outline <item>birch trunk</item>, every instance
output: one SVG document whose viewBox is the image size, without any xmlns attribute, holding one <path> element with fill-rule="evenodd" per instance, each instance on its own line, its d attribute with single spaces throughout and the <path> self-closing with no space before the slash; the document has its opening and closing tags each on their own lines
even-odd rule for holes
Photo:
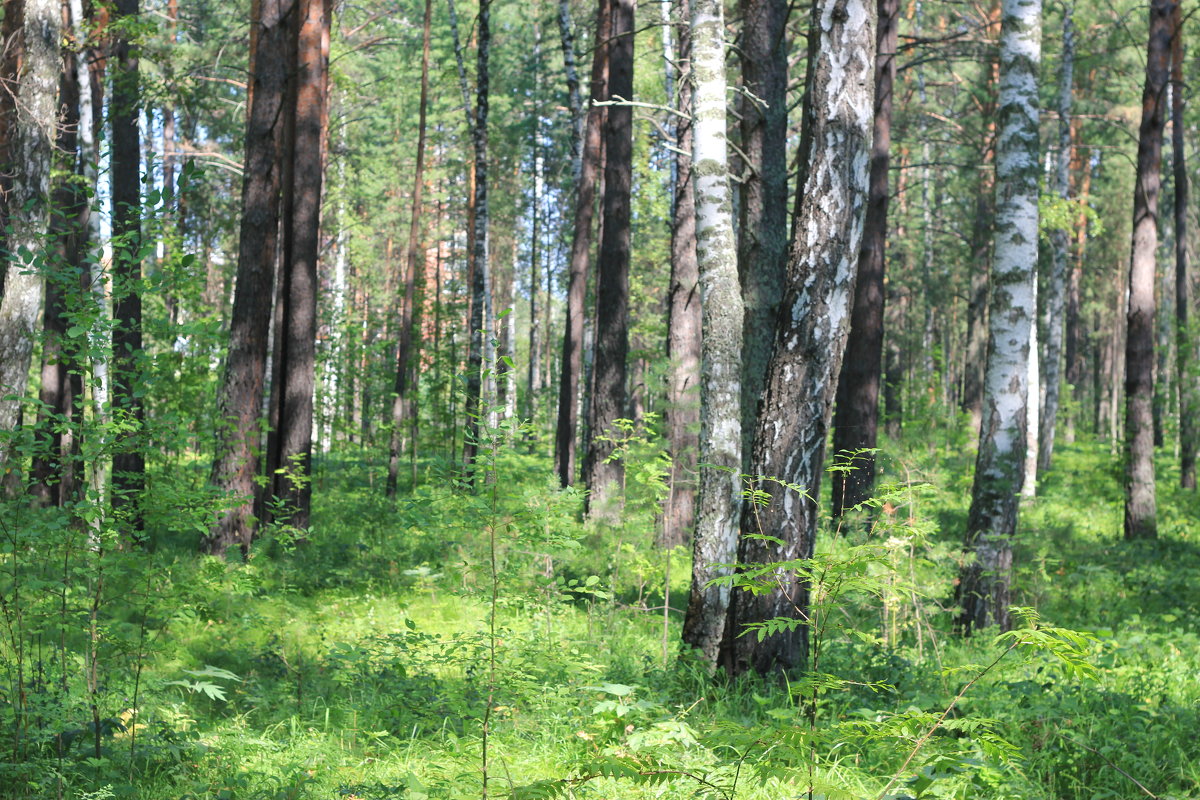
<svg viewBox="0 0 1200 800">
<path fill-rule="evenodd" d="M 1040 0 L 1003 0 L 1001 33 L 995 241 L 989 313 L 989 336 L 981 431 L 965 545 L 974 557 L 961 568 L 957 599 L 962 609 L 959 624 L 964 631 L 994 623 L 1007 627 L 1012 541 L 1016 533 L 1019 495 L 1023 484 L 1029 393 L 1028 373 L 1031 333 L 1034 324 L 1038 235 L 1038 118 L 1037 78 L 1041 52 L 1040 30 L 1042 9 Z"/>
<path fill-rule="evenodd" d="M 1156 538 L 1156 507 L 1152 407 L 1153 391 L 1155 302 L 1154 287 L 1162 143 L 1167 112 L 1167 87 L 1171 64 L 1172 8 L 1180 0 L 1152 0 L 1150 8 L 1150 30 L 1138 149 L 1128 290 L 1125 359 L 1125 503 L 1124 530 L 1126 538 Z"/>
<path fill-rule="evenodd" d="M 60 64 L 61 11 L 58 0 L 26 0 L 21 24 L 22 62 L 16 85 L 16 104 L 11 157 L 16 168 L 5 207 L 10 232 L 7 241 L 9 256 L 5 268 L 2 298 L 0 302 L 0 431 L 10 431 L 18 426 L 31 363 L 36 321 L 42 304 L 44 282 L 40 254 L 46 249 L 52 144 L 56 120 L 56 102 Z M 12 454 L 0 450 L 0 466 L 5 466 Z"/>
<path fill-rule="evenodd" d="M 700 476 L 697 523 L 694 541 L 691 589 L 682 640 L 700 650 L 704 660 L 714 667 L 724 630 L 730 592 L 729 586 L 708 586 L 709 581 L 727 574 L 736 554 L 741 500 L 741 453 L 740 374 L 742 366 L 743 310 L 733 226 L 726 134 L 726 90 L 724 26 L 722 0 L 694 0 L 691 24 L 692 67 L 694 79 L 692 179 L 694 183 L 696 259 L 698 265 L 702 315 L 702 347 L 700 393 Z"/>
<path fill-rule="evenodd" d="M 817 0 L 813 5 L 809 37 L 810 45 L 798 203 L 786 284 L 751 459 L 755 487 L 770 497 L 766 507 L 748 506 L 743 511 L 738 561 L 743 564 L 767 563 L 811 557 L 817 520 L 817 505 L 827 429 L 849 323 L 868 189 L 875 59 L 875 5 L 867 0 Z M 752 669 L 764 673 L 800 667 L 806 659 L 808 636 L 803 626 L 759 640 L 754 636 L 738 636 L 747 624 L 780 617 L 803 618 L 808 606 L 808 585 L 791 569 L 778 574 L 780 587 L 761 595 L 734 593 L 720 660 L 734 675 Z M 746 536 L 759 533 L 782 540 L 783 545 Z M 803 495 L 784 488 L 778 480 L 803 487 Z"/>
<path fill-rule="evenodd" d="M 1046 339 L 1041 372 L 1045 390 L 1045 397 L 1039 418 L 1037 471 L 1044 472 L 1051 467 L 1060 395 L 1062 353 L 1064 338 L 1069 252 L 1069 235 L 1066 229 L 1056 228 L 1050 235 L 1053 252 L 1052 274 L 1044 302 L 1044 326 Z M 1058 149 L 1053 189 L 1064 202 L 1069 197 L 1072 144 L 1071 125 L 1075 39 L 1073 20 L 1074 0 L 1068 0 L 1064 7 L 1062 56 L 1058 103 Z"/>
</svg>

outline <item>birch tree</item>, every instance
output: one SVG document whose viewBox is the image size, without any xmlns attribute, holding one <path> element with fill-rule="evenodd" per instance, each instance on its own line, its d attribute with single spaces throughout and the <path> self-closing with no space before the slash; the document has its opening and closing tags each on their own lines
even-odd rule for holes
<svg viewBox="0 0 1200 800">
<path fill-rule="evenodd" d="M 16 168 L 6 202 L 9 231 L 3 278 L 3 297 L 0 301 L 0 431 L 14 430 L 20 419 L 21 400 L 25 395 L 34 342 L 35 326 L 42 303 L 44 281 L 41 271 L 49 215 L 47 202 L 50 185 L 51 150 L 56 120 L 56 102 L 60 64 L 61 12 L 59 0 L 25 0 L 22 21 L 22 62 L 16 85 L 15 130 L 13 134 L 13 162 Z M 0 451 L 0 465 L 9 457 Z"/>
<path fill-rule="evenodd" d="M 965 631 L 992 623 L 1008 626 L 1009 577 L 1019 502 L 1025 471 L 1027 406 L 1030 401 L 1028 375 L 1031 332 L 1035 317 L 1036 268 L 1038 253 L 1038 120 L 1037 78 L 1041 52 L 1041 0 L 1004 0 L 1002 7 L 994 249 L 982 421 L 965 545 L 974 557 L 962 567 L 957 597 L 962 610 L 959 625 Z"/>
<path fill-rule="evenodd" d="M 848 328 L 868 190 L 875 58 L 875 4 L 866 0 L 818 0 L 813 4 L 810 28 L 810 54 L 804 110 L 799 203 L 784 294 L 750 462 L 755 484 L 769 499 L 764 507 L 749 506 L 743 510 L 738 559 L 743 564 L 788 561 L 811 556 L 817 520 L 817 500 L 831 407 Z M 758 596 L 742 591 L 732 596 L 728 624 L 733 626 L 723 645 L 721 660 L 734 674 L 753 669 L 761 673 L 800 666 L 807 655 L 807 631 L 803 626 L 759 640 L 754 636 L 737 636 L 747 624 L 781 617 L 802 618 L 808 605 L 808 586 L 795 572 L 781 572 L 776 589 Z M 803 495 L 784 488 L 779 481 L 803 487 Z M 746 536 L 761 533 L 774 540 Z"/>
<path fill-rule="evenodd" d="M 698 648 L 706 661 L 714 665 L 722 637 L 729 598 L 729 586 L 708 586 L 712 579 L 726 573 L 735 556 L 741 496 L 740 376 L 742 349 L 743 307 L 738 275 L 728 171 L 726 131 L 726 89 L 723 0 L 694 0 L 691 24 L 692 67 L 694 84 L 691 176 L 694 183 L 696 255 L 699 272 L 702 319 L 700 389 L 700 477 L 697 524 L 694 540 L 691 590 L 683 634 L 684 641 Z"/>
</svg>

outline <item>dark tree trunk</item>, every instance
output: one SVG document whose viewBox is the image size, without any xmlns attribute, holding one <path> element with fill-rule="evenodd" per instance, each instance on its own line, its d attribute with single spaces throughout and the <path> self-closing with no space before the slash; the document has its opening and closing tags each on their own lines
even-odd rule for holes
<svg viewBox="0 0 1200 800">
<path fill-rule="evenodd" d="M 1126 538 L 1154 538 L 1157 534 L 1152 408 L 1153 394 L 1155 297 L 1154 288 L 1162 143 L 1167 113 L 1167 91 L 1171 62 L 1172 10 L 1180 0 L 1152 0 L 1146 74 L 1138 148 L 1128 293 L 1125 363 L 1126 422 L 1125 439 L 1125 508 L 1124 529 Z"/>
<path fill-rule="evenodd" d="M 555 453 L 556 472 L 563 487 L 571 485 L 575 479 L 580 380 L 582 364 L 585 295 L 587 286 L 597 178 L 600 168 L 604 109 L 589 104 L 585 122 L 582 157 L 577 186 L 572 242 L 568 272 L 567 304 L 560 374 Z M 600 0 L 597 16 L 597 31 L 591 75 L 590 97 L 593 102 L 604 97 L 607 83 L 607 42 L 611 29 L 611 15 L 608 0 Z"/>
<path fill-rule="evenodd" d="M 701 306 L 695 234 L 696 230 L 694 184 L 691 168 L 692 119 L 681 116 L 676 129 L 675 176 L 671 241 L 671 272 L 668 296 L 669 310 L 667 351 L 670 364 L 665 420 L 672 461 L 670 487 L 663 515 L 662 544 L 671 547 L 689 542 L 695 525 L 697 480 L 696 466 L 699 444 L 699 396 L 701 345 Z M 690 26 L 681 25 L 678 46 L 678 62 L 687 76 L 691 57 Z M 683 114 L 691 114 L 693 87 L 689 74 L 680 84 L 676 105 Z M 691 17 L 690 0 L 678 2 L 682 20 Z"/>
<path fill-rule="evenodd" d="M 13 185 L 13 177 L 18 169 L 16 145 L 17 127 L 17 90 L 20 68 L 25 47 L 22 27 L 24 22 L 25 0 L 4 0 L 4 10 L 3 19 L 0 23 L 0 79 L 8 89 L 0 90 L 0 198 L 8 198 Z M 7 247 L 7 234 L 10 212 L 8 202 L 0 202 L 0 249 Z M 0 295 L 4 291 L 8 268 L 7 261 L 0 267 Z"/>
<path fill-rule="evenodd" d="M 789 6 L 787 0 L 739 0 L 743 21 L 740 43 L 742 83 L 747 94 L 741 94 L 741 149 L 745 156 L 745 177 L 741 185 L 738 232 L 739 274 L 745 306 L 741 378 L 742 452 L 744 470 L 748 464 L 774 336 L 787 268 L 787 69 L 788 47 L 786 28 Z"/>
<path fill-rule="evenodd" d="M 113 81 L 110 121 L 112 131 L 111 164 L 111 192 L 113 211 L 113 318 L 112 405 L 114 413 L 124 416 L 132 431 L 114 453 L 112 493 L 114 509 L 120 510 L 132 530 L 141 532 L 143 525 L 140 504 L 145 481 L 144 438 L 142 433 L 143 409 L 139 390 L 142 350 L 141 262 L 139 92 L 139 72 L 138 57 L 126 35 L 119 32 L 114 38 L 113 55 L 116 65 Z M 113 20 L 118 31 L 126 30 L 119 24 L 124 20 L 134 21 L 139 15 L 139 0 L 117 0 Z"/>
<path fill-rule="evenodd" d="M 614 421 L 627 415 L 626 362 L 628 351 L 628 285 L 631 243 L 632 107 L 617 103 L 607 108 L 605 128 L 605 152 L 603 212 L 604 221 L 598 262 L 595 361 L 589 423 L 591 434 L 584 470 L 585 481 L 590 491 L 587 502 L 589 514 L 607 517 L 619 511 L 624 477 L 624 466 L 619 460 L 607 460 L 615 448 L 610 438 L 618 435 Z M 612 27 L 608 57 L 609 73 L 606 99 L 631 100 L 633 91 L 634 47 L 634 0 L 612 0 Z"/>
<path fill-rule="evenodd" d="M 1189 179 L 1186 167 L 1184 133 L 1184 97 L 1183 62 L 1184 56 L 1182 2 L 1175 2 L 1172 11 L 1172 144 L 1174 188 L 1175 284 L 1176 362 L 1179 396 L 1181 488 L 1195 490 L 1197 485 L 1196 474 L 1197 449 L 1200 438 L 1200 394 L 1195 373 L 1197 358 L 1196 340 L 1189 328 L 1190 287 L 1187 216 L 1189 192 Z"/>
<path fill-rule="evenodd" d="M 252 505 L 259 460 L 260 421 L 265 380 L 278 244 L 282 156 L 289 78 L 290 30 L 297 0 L 260 0 L 252 24 L 254 47 L 245 149 L 245 163 L 236 286 L 229 335 L 229 350 L 218 398 L 219 425 L 211 481 L 217 489 L 231 495 L 238 503 L 222 513 L 206 539 L 205 550 L 218 555 L 234 544 L 248 549 L 253 534 Z"/>
<path fill-rule="evenodd" d="M 868 187 L 875 58 L 875 7 L 870 4 L 861 15 L 838 14 L 838 0 L 817 0 L 813 5 L 809 36 L 810 54 L 804 107 L 798 211 L 793 227 L 792 249 L 781 307 L 787 310 L 778 323 L 755 440 L 750 475 L 772 477 L 770 481 L 756 481 L 753 488 L 765 494 L 767 504 L 747 503 L 743 513 L 738 558 L 740 564 L 768 564 L 812 557 L 826 436 L 853 302 L 855 270 L 851 267 L 861 245 Z M 803 619 L 808 610 L 808 585 L 791 565 L 777 573 L 778 586 L 758 595 L 745 591 L 733 592 L 719 661 L 734 675 L 752 669 L 760 673 L 799 668 L 807 657 L 808 632 L 802 624 L 759 640 L 756 635 L 741 635 L 749 624 L 780 618 Z M 791 493 L 782 483 L 803 487 L 804 494 Z M 748 534 L 761 534 L 771 539 L 753 538 Z"/>
<path fill-rule="evenodd" d="M 488 178 L 487 130 L 489 106 L 490 0 L 481 0 L 478 19 L 476 105 L 472 129 L 474 149 L 474 199 L 472 228 L 473 234 L 473 255 L 471 263 L 470 296 L 470 345 L 468 355 L 465 408 L 466 420 L 464 434 L 464 464 L 468 481 L 474 485 L 475 462 L 479 447 L 480 427 L 486 412 L 482 397 L 484 361 L 484 348 L 491 336 L 484 328 L 491 325 L 489 257 Z"/>
<path fill-rule="evenodd" d="M 418 267 L 421 213 L 421 200 L 423 187 L 426 138 L 426 125 L 432 5 L 432 0 L 425 0 L 423 23 L 423 42 L 418 125 L 418 137 L 409 236 L 406 258 L 406 279 L 398 339 L 392 411 L 392 430 L 389 449 L 389 465 L 386 489 L 387 498 L 395 498 L 397 490 L 400 450 L 406 400 L 408 400 L 411 370 L 415 356 L 413 345 L 414 333 L 419 334 L 416 321 L 416 287 L 418 283 Z M 410 446 L 415 449 L 415 439 Z M 416 412 L 414 405 L 409 412 Z"/>
<path fill-rule="evenodd" d="M 311 513 L 311 463 L 315 365 L 316 305 L 324 143 L 327 118 L 325 110 L 328 97 L 328 55 L 326 44 L 331 18 L 331 0 L 299 0 L 297 7 L 299 13 L 296 52 L 296 83 L 294 117 L 294 140 L 291 150 L 291 213 L 284 217 L 283 268 L 283 326 L 277 333 L 282 343 L 279 422 L 274 497 L 289 525 L 302 532 L 308 529 Z"/>
<path fill-rule="evenodd" d="M 877 442 L 884 320 L 884 280 L 889 192 L 888 171 L 890 151 L 895 56 L 898 34 L 899 0 L 877 0 L 877 15 L 874 114 L 874 132 L 870 167 L 869 190 L 849 334 L 838 383 L 833 438 L 833 453 L 851 458 L 849 472 L 835 471 L 832 476 L 832 510 L 835 517 L 867 500 L 874 486 L 876 467 L 872 450 Z"/>
</svg>

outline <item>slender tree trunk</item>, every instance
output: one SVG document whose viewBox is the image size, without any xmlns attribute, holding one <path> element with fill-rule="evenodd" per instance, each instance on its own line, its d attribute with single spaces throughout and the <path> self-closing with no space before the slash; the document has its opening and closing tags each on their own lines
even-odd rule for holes
<svg viewBox="0 0 1200 800">
<path fill-rule="evenodd" d="M 468 358 L 465 406 L 466 419 L 464 443 L 464 462 L 469 480 L 473 485 L 475 459 L 478 451 L 480 426 L 486 410 L 481 398 L 484 363 L 484 348 L 490 337 L 484 329 L 491 326 L 490 299 L 488 204 L 488 136 L 487 131 L 489 104 L 490 0 L 481 0 L 478 21 L 476 105 L 472 130 L 474 149 L 474 201 L 472 278 L 470 284 L 470 344 Z"/>
<path fill-rule="evenodd" d="M 889 193 L 888 175 L 896 47 L 898 38 L 899 0 L 877 0 L 877 16 L 873 140 L 870 165 L 869 194 L 865 215 L 862 245 L 858 255 L 857 276 L 849 335 L 837 390 L 833 438 L 833 453 L 852 456 L 850 472 L 834 471 L 833 476 L 832 510 L 835 517 L 867 500 L 871 495 L 875 480 L 876 465 L 873 450 L 877 443 L 884 321 L 884 281 Z"/>
<path fill-rule="evenodd" d="M 690 117 L 680 117 L 676 126 L 675 176 L 671 241 L 671 272 L 668 296 L 669 310 L 667 351 L 670 364 L 665 420 L 672 461 L 670 488 L 663 517 L 663 545 L 670 547 L 690 542 L 695 523 L 700 412 L 699 406 L 702 315 L 696 245 L 696 211 L 692 168 L 693 124 Z M 693 106 L 693 79 L 690 73 L 691 49 L 691 25 L 679 27 L 678 59 L 685 76 L 678 87 L 677 106 L 682 114 L 690 114 Z M 680 19 L 691 17 L 690 0 L 679 0 Z"/>
<path fill-rule="evenodd" d="M 958 589 L 959 625 L 965 631 L 995 623 L 1007 629 L 1012 548 L 1025 465 L 1027 408 L 1031 401 L 1028 374 L 1031 334 L 1036 312 L 1035 298 L 1038 237 L 1038 118 L 1037 78 L 1040 59 L 1041 0 L 1003 0 L 1000 64 L 995 243 L 989 315 L 989 335 L 983 416 L 965 544 L 974 557 L 960 571 Z"/>
<path fill-rule="evenodd" d="M 414 323 L 416 316 L 415 310 L 421 218 L 421 204 L 424 176 L 432 6 L 432 0 L 425 0 L 423 23 L 423 36 L 418 123 L 418 137 L 408 244 L 406 256 L 406 281 L 399 330 L 392 405 L 392 429 L 389 448 L 389 465 L 386 490 L 387 498 L 396 497 L 405 406 L 409 393 L 409 380 L 412 364 L 418 355 L 413 352 L 414 335 L 419 336 L 420 332 Z"/>
<path fill-rule="evenodd" d="M 1050 235 L 1053 258 L 1052 272 L 1043 306 L 1046 340 L 1041 372 L 1045 388 L 1045 397 L 1039 417 L 1038 448 L 1038 472 L 1050 470 L 1058 415 L 1060 386 L 1060 363 L 1062 359 L 1070 237 L 1066 229 L 1056 228 Z M 1059 143 L 1053 189 L 1064 202 L 1069 197 L 1072 140 L 1071 125 L 1075 39 L 1073 20 L 1074 0 L 1068 0 L 1064 6 L 1062 54 L 1058 103 L 1058 133 Z"/>
<path fill-rule="evenodd" d="M 730 592 L 729 586 L 709 586 L 713 579 L 728 574 L 736 554 L 742 492 L 740 377 L 742 366 L 743 307 L 738 275 L 737 247 L 734 234 L 726 136 L 726 81 L 723 0 L 693 0 L 691 27 L 692 72 L 694 81 L 691 178 L 694 187 L 696 260 L 698 264 L 702 314 L 702 363 L 700 385 L 700 486 L 690 594 L 682 640 L 700 651 L 705 661 L 715 668 L 726 621 Z"/>
<path fill-rule="evenodd" d="M 113 459 L 113 509 L 126 508 L 124 515 L 132 531 L 142 531 L 143 523 L 139 507 L 145 482 L 144 436 L 142 432 L 143 408 L 139 390 L 142 352 L 141 258 L 140 157 L 139 110 L 140 100 L 138 56 L 128 38 L 127 29 L 118 24 L 113 47 L 113 54 L 117 69 L 113 78 L 112 105 L 109 117 L 112 131 L 111 164 L 111 193 L 113 212 L 113 314 L 112 407 L 131 427 L 132 432 L 116 449 Z M 136 20 L 140 15 L 139 0 L 116 0 L 114 23 Z"/>
<path fill-rule="evenodd" d="M 1196 366 L 1198 362 L 1196 340 L 1189 326 L 1190 287 L 1187 216 L 1189 197 L 1189 179 L 1186 167 L 1184 133 L 1184 99 L 1183 60 L 1184 56 L 1182 2 L 1174 2 L 1172 12 L 1172 142 L 1174 189 L 1176 366 L 1179 391 L 1180 449 L 1180 488 L 1195 490 L 1197 485 L 1196 474 L 1197 451 L 1200 439 L 1200 390 L 1197 386 Z"/>
<path fill-rule="evenodd" d="M 572 241 L 568 271 L 567 306 L 563 337 L 556 432 L 555 465 L 562 487 L 573 484 L 575 478 L 579 396 L 583 346 L 584 308 L 588 277 L 596 187 L 601 158 L 603 109 L 589 104 L 585 123 L 581 164 L 577 186 Z M 608 0 L 600 0 L 597 15 L 597 30 L 591 75 L 590 97 L 592 102 L 605 96 L 607 81 L 607 44 L 611 31 L 611 13 Z"/>
<path fill-rule="evenodd" d="M 743 89 L 741 97 L 741 149 L 744 154 L 746 174 L 741 186 L 738 255 L 739 274 L 745 303 L 743 361 L 741 388 L 743 470 L 748 467 L 753 439 L 784 286 L 787 267 L 787 70 L 788 48 L 786 25 L 789 9 L 788 0 L 738 0 L 743 22 L 739 49 Z"/>
<path fill-rule="evenodd" d="M 25 49 L 25 0 L 4 0 L 3 20 L 0 24 L 0 79 L 5 87 L 12 87 L 0 92 L 0 198 L 8 198 L 13 188 L 13 179 L 20 167 L 17 137 L 19 124 L 18 101 L 20 71 Z M 0 202 L 0 248 L 7 247 L 8 226 L 12 205 L 6 202 Z M 4 293 L 10 265 L 6 261 L 0 269 L 0 294 Z"/>
<path fill-rule="evenodd" d="M 768 366 L 765 395 L 756 432 L 750 474 L 769 477 L 752 485 L 767 498 L 765 507 L 751 501 L 743 510 L 738 562 L 749 565 L 802 559 L 812 556 L 826 437 L 853 301 L 856 259 L 861 244 L 868 193 L 875 58 L 875 4 L 865 0 L 815 0 L 809 30 L 810 53 L 804 106 L 798 212 L 794 223 L 792 249 L 773 353 Z M 756 635 L 740 636 L 747 624 L 783 617 L 803 619 L 808 610 L 808 585 L 793 568 L 783 568 L 777 576 L 779 587 L 758 596 L 744 591 L 733 594 L 720 661 L 734 674 L 752 669 L 764 673 L 801 667 L 808 655 L 808 633 L 804 625 L 757 640 Z M 803 487 L 803 495 L 792 493 L 782 482 Z M 758 533 L 772 539 L 750 538 Z"/>
<path fill-rule="evenodd" d="M 589 421 L 591 435 L 584 470 L 585 481 L 590 491 L 587 502 L 589 515 L 611 518 L 621 511 L 625 466 L 618 460 L 608 460 L 615 448 L 611 438 L 618 435 L 613 422 L 627 415 L 626 362 L 628 351 L 628 283 L 631 246 L 632 107 L 619 103 L 608 107 L 606 116 L 603 215 L 604 219 L 598 263 L 595 362 Z M 609 79 L 606 94 L 608 100 L 631 100 L 633 92 L 635 0 L 612 0 L 612 28 L 609 49 Z"/>
<path fill-rule="evenodd" d="M 307 531 L 311 514 L 311 465 L 315 371 L 317 268 L 320 239 L 320 208 L 322 192 L 324 139 L 326 134 L 328 91 L 328 55 L 325 45 L 331 20 L 331 0 L 299 0 L 296 54 L 296 81 L 291 179 L 292 212 L 284 217 L 283 304 L 283 327 L 277 332 L 282 343 L 279 422 L 274 495 L 285 512 L 289 524 L 300 531 Z"/>
<path fill-rule="evenodd" d="M 565 77 L 567 88 L 567 106 L 571 114 L 572 127 L 569 142 L 573 179 L 577 186 L 581 176 L 583 154 L 582 149 L 583 134 L 585 121 L 581 95 L 580 82 L 577 69 L 574 36 L 571 25 L 569 0 L 559 0 L 557 19 L 560 35 Z"/>
<path fill-rule="evenodd" d="M 1091 178 L 1090 158 L 1083 149 L 1076 147 L 1073 156 L 1073 173 L 1078 176 L 1077 181 L 1080 211 L 1076 219 L 1074 234 L 1075 246 L 1067 282 L 1065 316 L 1065 379 L 1077 401 L 1082 400 L 1086 367 L 1085 354 L 1085 332 L 1081 314 L 1082 300 L 1083 266 L 1087 247 L 1088 219 L 1086 210 L 1090 192 Z M 1077 413 L 1068 419 L 1067 436 L 1073 437 Z M 1077 119 L 1074 124 L 1076 132 L 1079 124 Z M 1072 134 L 1073 141 L 1077 138 L 1077 132 Z"/>
<path fill-rule="evenodd" d="M 48 217 L 48 201 L 51 160 L 51 135 L 56 123 L 56 100 L 60 67 L 59 51 L 61 16 L 58 0 L 27 0 L 17 8 L 6 7 L 6 12 L 21 13 L 21 28 L 12 35 L 20 38 L 21 65 L 19 74 L 6 76 L 9 81 L 15 78 L 16 106 L 11 122 L 11 157 L 14 170 L 3 207 L 8 226 L 8 256 L 0 310 L 0 399 L 0 411 L 0 431 L 12 431 L 19 423 L 31 362 L 37 316 L 42 304 L 44 281 L 42 270 L 25 255 L 44 251 Z M 19 475 L 20 465 L 8 465 L 14 454 L 0 451 L 0 463 L 12 477 Z"/>
<path fill-rule="evenodd" d="M 1137 162 L 1128 293 L 1125 363 L 1126 422 L 1125 439 L 1125 511 L 1124 528 L 1126 538 L 1154 538 L 1157 534 L 1152 410 L 1153 392 L 1155 299 L 1154 286 L 1162 143 L 1167 113 L 1167 88 L 1171 65 L 1172 9 L 1181 0 L 1152 0 L 1150 8 L 1150 29 Z"/>
<path fill-rule="evenodd" d="M 273 285 L 278 246 L 282 156 L 289 77 L 290 30 L 297 0 L 260 0 L 257 17 L 251 21 L 255 44 L 245 144 L 245 163 L 236 285 L 229 334 L 229 350 L 218 395 L 219 424 L 211 481 L 217 489 L 231 495 L 236 504 L 221 514 L 207 536 L 205 550 L 219 555 L 234 544 L 248 549 L 253 533 L 252 504 L 258 470 L 261 411 L 266 375 L 269 331 L 273 304 Z"/>
</svg>

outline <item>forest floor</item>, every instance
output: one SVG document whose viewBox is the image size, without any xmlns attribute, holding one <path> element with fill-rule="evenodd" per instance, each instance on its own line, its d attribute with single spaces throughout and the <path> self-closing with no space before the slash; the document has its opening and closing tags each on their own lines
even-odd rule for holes
<svg viewBox="0 0 1200 800">
<path fill-rule="evenodd" d="M 623 527 L 597 529 L 575 521 L 581 496 L 555 490 L 548 459 L 510 452 L 497 456 L 497 480 L 474 497 L 455 491 L 433 463 L 422 464 L 423 485 L 389 504 L 354 453 L 323 460 L 317 479 L 317 507 L 312 541 L 287 553 L 268 540 L 243 565 L 201 558 L 167 541 L 156 554 L 171 572 L 172 610 L 145 658 L 139 723 L 106 742 L 106 760 L 129 770 L 82 762 L 69 775 L 66 797 L 223 800 L 480 798 L 486 716 L 488 796 L 610 798 L 1133 798 L 1200 798 L 1200 524 L 1196 496 L 1173 489 L 1175 473 L 1167 457 L 1159 462 L 1159 540 L 1123 542 L 1119 471 L 1106 443 L 1061 444 L 1038 497 L 1023 507 L 1013 602 L 1036 609 L 1042 622 L 1078 632 L 1030 636 L 989 669 L 1010 644 L 985 631 L 965 641 L 952 634 L 953 585 L 970 488 L 971 455 L 961 442 L 941 448 L 883 448 L 885 506 L 869 535 L 859 523 L 820 540 L 829 603 L 821 610 L 820 678 L 794 681 L 710 679 L 700 665 L 678 654 L 690 556 L 680 549 L 668 556 L 652 545 L 657 459 L 650 445 L 631 455 L 628 519 Z M 925 735 L 965 686 L 966 691 L 933 735 Z"/>
</svg>

